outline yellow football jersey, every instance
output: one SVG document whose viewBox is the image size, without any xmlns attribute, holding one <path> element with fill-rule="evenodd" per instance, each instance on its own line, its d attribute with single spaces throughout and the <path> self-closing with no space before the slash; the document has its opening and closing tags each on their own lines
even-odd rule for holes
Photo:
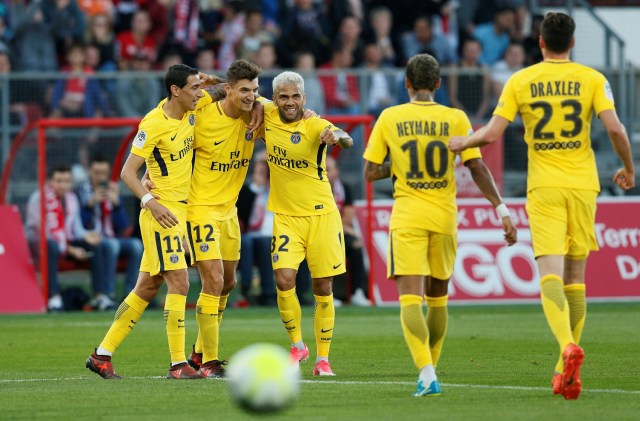
<svg viewBox="0 0 640 421">
<path fill-rule="evenodd" d="M 375 124 L 363 157 L 368 161 L 381 165 L 389 155 L 390 159 L 395 201 L 390 222 L 390 229 L 405 228 L 418 228 L 451 235 L 457 231 L 457 215 L 455 173 L 455 161 L 456 155 L 448 150 L 449 139 L 453 136 L 467 136 L 472 132 L 470 121 L 462 111 L 431 102 L 414 101 L 385 109 Z M 478 148 L 472 148 L 462 152 L 461 157 L 463 161 L 482 157 Z"/>
<path fill-rule="evenodd" d="M 138 131 L 132 143 L 131 153 L 145 159 L 149 178 L 155 184 L 154 194 L 158 195 L 161 200 L 176 201 L 186 201 L 188 196 L 192 170 L 193 145 L 196 116 L 196 111 L 187 111 L 181 120 L 170 118 L 164 112 L 162 108 L 167 99 L 163 99 L 160 103 L 143 118 L 139 125 Z M 197 107 L 199 108 L 213 101 L 207 92 L 199 101 Z"/>
<path fill-rule="evenodd" d="M 272 103 L 266 103 L 264 113 L 267 159 L 270 172 L 270 181 L 271 187 L 267 207 L 271 212 L 294 216 L 309 216 L 329 213 L 337 208 L 327 176 L 325 163 L 326 145 L 321 143 L 319 139 L 320 134 L 326 127 L 333 131 L 339 129 L 329 121 L 316 117 L 291 123 L 285 123 L 281 121 L 277 107 Z"/>
<path fill-rule="evenodd" d="M 528 146 L 528 172 L 527 187 L 528 191 L 538 187 L 560 187 L 593 190 L 599 191 L 600 187 L 594 153 L 591 147 L 590 130 L 594 109 L 598 115 L 602 111 L 615 109 L 612 92 L 606 78 L 594 69 L 566 60 L 547 60 L 515 73 L 508 81 L 503 90 L 494 114 L 513 122 L 517 112 L 521 114 L 525 127 L 525 140 Z"/>
<path fill-rule="evenodd" d="M 196 114 L 197 121 L 194 144 L 195 156 L 193 175 L 188 202 L 190 206 L 218 206 L 220 210 L 220 220 L 230 218 L 234 215 L 235 204 L 240 190 L 244 182 L 254 149 L 254 139 L 264 138 L 264 126 L 252 133 L 246 128 L 251 118 L 250 112 L 238 119 L 227 117 L 222 108 L 222 103 L 218 101 L 210 104 L 198 110 Z"/>
</svg>

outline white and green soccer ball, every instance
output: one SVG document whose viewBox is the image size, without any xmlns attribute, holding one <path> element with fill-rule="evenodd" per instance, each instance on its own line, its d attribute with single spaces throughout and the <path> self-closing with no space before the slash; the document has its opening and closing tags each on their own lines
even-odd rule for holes
<svg viewBox="0 0 640 421">
<path fill-rule="evenodd" d="M 292 404 L 298 398 L 300 386 L 300 374 L 296 365 L 290 362 L 289 353 L 283 348 L 273 344 L 259 343 L 245 347 L 231 357 L 226 374 L 231 395 L 238 404 L 246 409 L 256 412 L 272 412 L 284 409 Z"/>
</svg>

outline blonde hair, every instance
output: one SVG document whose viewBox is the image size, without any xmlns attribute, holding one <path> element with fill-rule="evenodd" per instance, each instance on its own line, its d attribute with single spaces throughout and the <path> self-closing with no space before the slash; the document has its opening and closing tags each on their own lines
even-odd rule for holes
<svg viewBox="0 0 640 421">
<path fill-rule="evenodd" d="M 274 94 L 278 91 L 281 86 L 293 84 L 297 85 L 301 92 L 304 93 L 304 80 L 301 75 L 295 72 L 289 71 L 285 71 L 276 76 L 273 80 L 272 85 L 273 90 Z"/>
</svg>

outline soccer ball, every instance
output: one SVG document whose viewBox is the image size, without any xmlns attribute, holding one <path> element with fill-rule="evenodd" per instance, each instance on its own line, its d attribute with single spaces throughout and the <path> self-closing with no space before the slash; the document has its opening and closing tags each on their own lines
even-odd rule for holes
<svg viewBox="0 0 640 421">
<path fill-rule="evenodd" d="M 259 343 L 243 348 L 231 357 L 226 374 L 231 395 L 235 402 L 244 408 L 256 412 L 273 412 L 286 408 L 296 400 L 299 394 L 300 376 L 298 368 L 290 362 L 288 352 L 277 345 L 264 343 Z"/>
</svg>

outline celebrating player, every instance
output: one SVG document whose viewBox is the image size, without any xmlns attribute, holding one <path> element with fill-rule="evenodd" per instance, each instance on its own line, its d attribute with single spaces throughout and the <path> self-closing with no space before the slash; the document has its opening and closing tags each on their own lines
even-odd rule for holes
<svg viewBox="0 0 640 421">
<path fill-rule="evenodd" d="M 616 113 L 610 85 L 602 74 L 590 68 L 570 61 L 570 51 L 574 44 L 575 21 L 564 13 L 548 13 L 542 22 L 539 43 L 544 58 L 543 62 L 517 72 L 506 83 L 492 118 L 488 124 L 469 137 L 452 139 L 449 144 L 451 150 L 457 152 L 494 142 L 501 136 L 510 122 L 520 113 L 525 125 L 525 140 L 528 146 L 527 212 L 529 216 L 534 252 L 541 277 L 540 284 L 542 305 L 546 319 L 560 346 L 560 356 L 552 380 L 553 394 L 561 394 L 567 399 L 577 399 L 581 391 L 580 369 L 585 355 L 579 344 L 586 316 L 585 283 L 586 262 L 590 251 L 598 249 L 594 230 L 597 195 L 600 189 L 595 157 L 591 147 L 590 128 L 594 110 L 606 128 L 614 149 L 623 163 L 623 167 L 616 171 L 613 180 L 622 189 L 630 189 L 635 185 L 634 166 L 627 134 Z"/>
<path fill-rule="evenodd" d="M 171 367 L 166 377 L 178 379 L 202 378 L 201 374 L 188 366 L 185 354 L 185 308 L 189 282 L 182 241 L 186 234 L 186 204 L 191 180 L 194 132 L 197 109 L 211 102 L 212 97 L 201 89 L 203 82 L 197 70 L 185 65 L 174 65 L 169 68 L 165 77 L 166 98 L 142 119 L 130 153 L 121 173 L 122 180 L 141 201 L 143 208 L 140 215 L 140 225 L 144 248 L 138 281 L 135 288 L 125 299 L 116 312 L 115 319 L 101 344 L 86 362 L 86 367 L 106 379 L 119 379 L 111 362 L 111 356 L 138 321 L 162 282 L 166 282 L 168 290 L 165 303 L 165 321 L 171 359 Z M 138 178 L 137 171 L 144 163 L 155 187 L 154 196 L 147 192 Z M 205 82 L 212 83 L 216 78 L 207 76 Z"/>
<path fill-rule="evenodd" d="M 309 350 L 302 340 L 301 323 L 301 307 L 296 295 L 295 282 L 298 266 L 306 257 L 313 279 L 312 283 L 316 306 L 314 314 L 314 330 L 317 347 L 317 357 L 313 375 L 334 376 L 328 360 L 335 319 L 332 286 L 333 277 L 345 272 L 345 255 L 341 217 L 336 205 L 326 173 L 325 160 L 327 145 L 337 145 L 344 148 L 352 147 L 353 141 L 349 135 L 326 120 L 316 117 L 303 120 L 303 108 L 305 104 L 304 80 L 298 73 L 284 71 L 273 80 L 273 104 L 265 105 L 265 136 L 267 151 L 267 159 L 271 176 L 271 188 L 267 208 L 274 213 L 274 221 L 271 253 L 277 288 L 277 302 L 281 317 L 291 342 L 291 359 L 296 364 L 309 358 Z"/>
<path fill-rule="evenodd" d="M 399 295 L 402 330 L 414 362 L 420 371 L 414 396 L 436 396 L 441 394 L 441 387 L 435 372 L 443 344 L 448 322 L 447 304 L 448 296 L 448 282 L 453 272 L 457 245 L 457 213 L 454 163 L 456 156 L 447 150 L 448 141 L 453 136 L 467 135 L 471 130 L 469 119 L 462 111 L 449 108 L 433 102 L 434 93 L 440 86 L 439 63 L 429 54 L 419 54 L 410 59 L 406 68 L 405 84 L 411 102 L 385 109 L 375 124 L 364 155 L 366 181 L 374 181 L 392 176 L 394 181 L 394 201 L 390 223 L 387 270 L 388 277 L 396 280 Z M 477 185 L 502 218 L 505 240 L 510 245 L 515 244 L 517 234 L 506 207 L 503 203 L 489 171 L 477 148 L 462 152 L 461 158 Z M 425 299 L 428 308 L 426 320 L 421 308 Z M 385 163 L 386 156 L 390 156 L 390 163 Z"/>
</svg>

